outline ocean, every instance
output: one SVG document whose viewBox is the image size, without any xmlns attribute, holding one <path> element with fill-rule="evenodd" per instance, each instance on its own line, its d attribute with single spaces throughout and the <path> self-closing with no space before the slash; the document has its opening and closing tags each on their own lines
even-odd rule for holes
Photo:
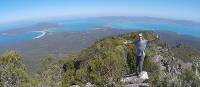
<svg viewBox="0 0 200 87">
<path fill-rule="evenodd" d="M 156 21 L 152 22 L 147 22 L 143 21 L 143 22 L 139 21 L 135 21 L 127 20 L 129 21 L 123 20 L 105 19 L 76 19 L 72 20 L 65 20 L 53 22 L 51 23 L 54 23 L 62 26 L 63 27 L 43 29 L 45 30 L 43 31 L 36 32 L 32 31 L 24 32 L 17 34 L 11 35 L 13 34 L 6 33 L 6 30 L 16 29 L 16 27 L 20 29 L 20 27 L 24 26 L 32 25 L 29 23 L 25 24 L 27 23 L 20 24 L 0 25 L 0 45 L 13 44 L 18 42 L 31 40 L 34 39 L 38 39 L 40 38 L 35 38 L 39 36 L 41 38 L 43 37 L 40 35 L 46 35 L 43 33 L 47 31 L 50 32 L 55 32 L 53 33 L 60 32 L 79 32 L 89 30 L 96 29 L 100 27 L 109 27 L 115 29 L 134 30 L 158 30 L 175 32 L 178 34 L 185 35 L 189 35 L 200 38 L 200 25 L 192 25 L 179 23 L 175 22 L 177 23 L 167 21 L 165 22 Z M 5 33 L 2 33 L 3 32 Z"/>
</svg>

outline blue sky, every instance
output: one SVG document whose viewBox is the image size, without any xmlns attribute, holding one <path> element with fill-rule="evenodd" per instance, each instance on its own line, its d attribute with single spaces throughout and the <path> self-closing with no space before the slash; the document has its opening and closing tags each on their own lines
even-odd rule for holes
<svg viewBox="0 0 200 87">
<path fill-rule="evenodd" d="M 192 20 L 200 22 L 200 0 L 0 0 L 0 23 L 11 22 L 15 21 L 28 20 L 41 20 L 50 18 L 63 17 L 69 18 L 84 17 L 108 16 L 142 16 L 159 17 L 163 18 L 180 19 Z"/>
</svg>

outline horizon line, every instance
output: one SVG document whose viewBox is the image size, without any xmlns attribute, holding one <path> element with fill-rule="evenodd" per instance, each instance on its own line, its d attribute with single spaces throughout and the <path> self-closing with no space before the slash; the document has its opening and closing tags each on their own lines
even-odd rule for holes
<svg viewBox="0 0 200 87">
<path fill-rule="evenodd" d="M 0 22 L 0 24 L 9 24 L 13 23 L 26 22 L 32 22 L 30 21 L 35 22 L 45 22 L 55 20 L 66 20 L 81 19 L 96 18 L 113 17 L 131 17 L 135 18 L 133 17 L 138 18 L 149 18 L 156 19 L 167 20 L 176 21 L 180 21 L 191 22 L 196 24 L 200 24 L 200 21 L 190 19 L 176 18 L 159 17 L 151 16 L 123 16 L 125 15 L 117 16 L 112 15 L 114 16 L 107 15 L 109 16 L 95 16 L 81 17 L 68 17 L 64 16 L 56 17 L 39 18 L 35 18 L 25 19 L 10 21 Z"/>
</svg>

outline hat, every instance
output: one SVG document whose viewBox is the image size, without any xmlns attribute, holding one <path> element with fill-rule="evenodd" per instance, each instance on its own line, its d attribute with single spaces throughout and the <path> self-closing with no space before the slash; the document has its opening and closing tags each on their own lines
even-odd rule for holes
<svg viewBox="0 0 200 87">
<path fill-rule="evenodd" d="M 138 36 L 142 37 L 142 33 L 139 33 Z"/>
</svg>

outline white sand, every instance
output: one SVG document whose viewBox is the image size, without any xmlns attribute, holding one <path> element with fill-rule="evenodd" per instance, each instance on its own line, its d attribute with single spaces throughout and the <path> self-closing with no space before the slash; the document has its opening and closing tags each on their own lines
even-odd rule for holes
<svg viewBox="0 0 200 87">
<path fill-rule="evenodd" d="M 32 32 L 37 32 L 41 33 L 41 34 L 33 38 L 33 39 L 37 39 L 42 37 L 48 32 L 46 31 L 34 31 Z"/>
</svg>

